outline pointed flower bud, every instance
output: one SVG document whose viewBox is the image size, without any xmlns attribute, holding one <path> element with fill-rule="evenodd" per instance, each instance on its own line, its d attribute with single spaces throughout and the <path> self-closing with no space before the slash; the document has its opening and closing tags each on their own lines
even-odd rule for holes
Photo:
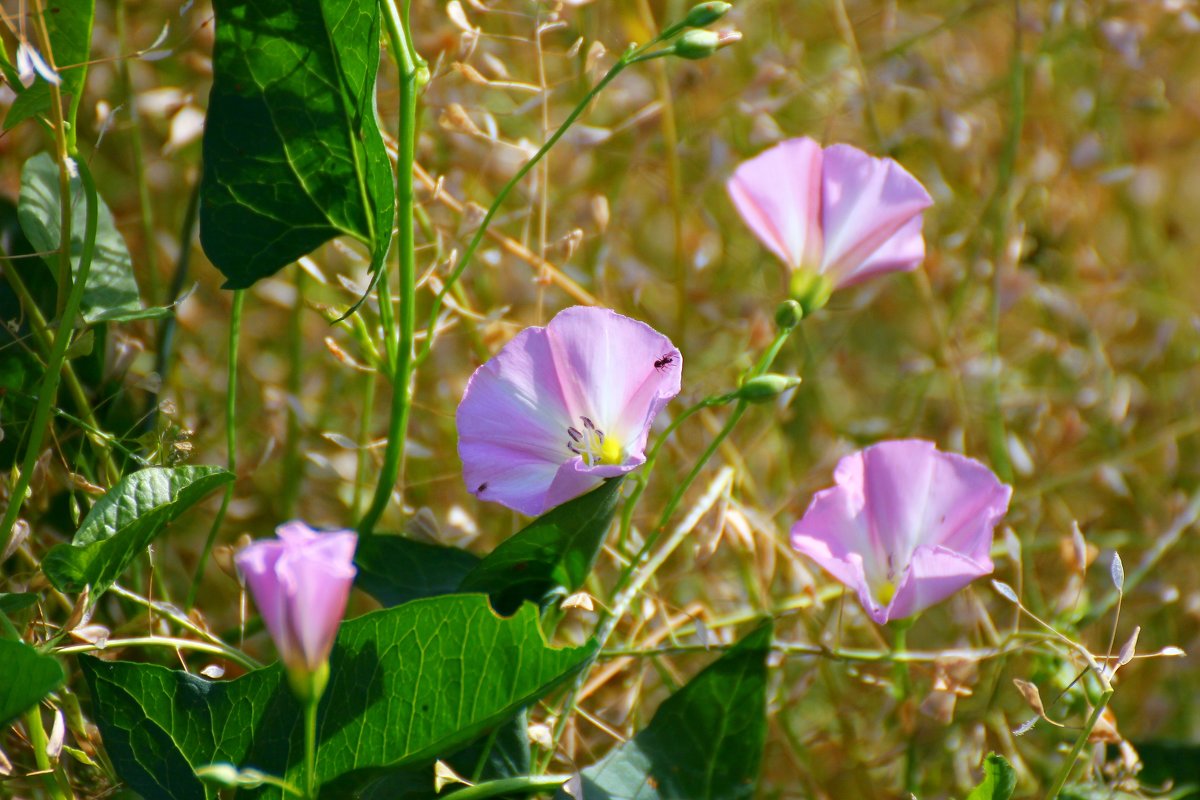
<svg viewBox="0 0 1200 800">
<path fill-rule="evenodd" d="M 796 327 L 802 320 L 804 316 L 804 310 L 800 303 L 795 300 L 788 299 L 782 302 L 777 308 L 775 312 L 775 321 L 777 326 L 782 330 L 790 330 Z"/>
<path fill-rule="evenodd" d="M 693 7 L 683 21 L 683 25 L 689 28 L 703 28 L 722 18 L 733 6 L 727 2 L 703 2 Z"/>
<path fill-rule="evenodd" d="M 771 373 L 751 377 L 733 394 L 735 398 L 745 400 L 752 403 L 759 403 L 766 402 L 801 383 L 801 377 Z"/>
<path fill-rule="evenodd" d="M 235 559 L 238 570 L 247 585 L 286 668 L 293 691 L 304 700 L 316 699 L 322 693 L 328 677 L 328 659 L 356 572 L 353 561 L 358 536 L 350 530 L 321 533 L 297 520 L 279 526 L 276 530 L 278 538 L 253 542 L 237 553 Z"/>
<path fill-rule="evenodd" d="M 717 51 L 721 44 L 720 35 L 712 31 L 697 29 L 692 29 L 683 33 L 673 46 L 674 53 L 680 57 L 692 60 L 700 60 L 708 57 Z"/>
</svg>

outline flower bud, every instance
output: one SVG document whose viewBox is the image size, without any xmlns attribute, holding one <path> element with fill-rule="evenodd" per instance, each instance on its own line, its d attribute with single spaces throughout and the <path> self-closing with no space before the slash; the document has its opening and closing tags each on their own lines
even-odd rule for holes
<svg viewBox="0 0 1200 800">
<path fill-rule="evenodd" d="M 753 403 L 759 403 L 766 402 L 801 383 L 801 377 L 769 373 L 750 378 L 734 393 L 734 397 Z"/>
<path fill-rule="evenodd" d="M 674 45 L 674 53 L 680 57 L 692 60 L 704 59 L 716 52 L 720 45 L 720 37 L 718 33 L 706 30 L 694 29 L 685 32 Z"/>
<path fill-rule="evenodd" d="M 328 678 L 328 658 L 341 620 L 356 571 L 352 562 L 358 537 L 353 531 L 317 532 L 298 520 L 277 527 L 278 539 L 255 541 L 235 554 L 235 563 L 249 590 L 287 670 L 290 686 L 301 700 L 314 701 L 321 696 Z"/>
<path fill-rule="evenodd" d="M 788 299 L 784 301 L 776 308 L 774 320 L 777 326 L 782 330 L 790 330 L 796 327 L 802 320 L 804 316 L 804 311 L 802 306 L 795 300 Z"/>
<path fill-rule="evenodd" d="M 703 28 L 722 18 L 733 6 L 727 2 L 702 2 L 692 8 L 684 19 L 682 24 L 689 28 Z"/>
</svg>

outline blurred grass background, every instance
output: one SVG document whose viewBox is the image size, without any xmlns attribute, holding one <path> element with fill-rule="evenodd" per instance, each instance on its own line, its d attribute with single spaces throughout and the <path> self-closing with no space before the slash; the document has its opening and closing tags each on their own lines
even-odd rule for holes
<svg viewBox="0 0 1200 800">
<path fill-rule="evenodd" d="M 1019 587 L 1029 607 L 1099 653 L 1107 649 L 1113 622 L 1108 564 L 1118 550 L 1131 576 L 1116 645 L 1140 624 L 1139 653 L 1178 644 L 1188 657 L 1136 661 L 1121 671 L 1112 711 L 1128 740 L 1200 743 L 1200 566 L 1191 501 L 1199 486 L 1200 298 L 1200 7 L 1189 0 L 984 2 L 828 0 L 745 0 L 720 25 L 741 30 L 744 40 L 699 63 L 665 59 L 626 71 L 505 207 L 474 263 L 418 377 L 402 515 L 394 504 L 387 524 L 483 552 L 522 525 L 518 517 L 467 495 L 456 456 L 453 414 L 469 373 L 516 332 L 589 295 L 668 334 L 685 354 L 684 391 L 672 410 L 729 388 L 771 338 L 771 315 L 784 286 L 781 268 L 740 222 L 723 188 L 736 163 L 784 137 L 806 135 L 895 157 L 931 190 L 924 269 L 840 293 L 791 340 L 776 366 L 804 376 L 803 386 L 779 404 L 753 409 L 693 491 L 693 501 L 726 464 L 734 478 L 695 529 L 696 544 L 671 560 L 620 638 L 630 647 L 729 641 L 756 612 L 780 613 L 780 640 L 885 649 L 887 640 L 818 570 L 791 554 L 786 533 L 843 454 L 878 439 L 918 435 L 985 461 L 1015 486 L 1008 538 L 997 536 L 997 577 Z M 212 7 L 128 1 L 122 42 L 113 3 L 100 2 L 80 141 L 131 249 L 146 300 L 165 303 L 183 249 L 192 256 L 170 368 L 162 379 L 162 447 L 195 463 L 224 463 L 226 343 L 231 298 L 194 241 L 180 243 L 200 165 L 199 124 L 211 78 Z M 436 188 L 419 184 L 423 309 L 494 193 L 630 41 L 641 42 L 688 7 L 677 1 L 415 3 L 415 39 L 434 72 L 424 95 L 418 161 Z M 963 693 L 949 717 L 933 663 L 913 665 L 914 700 L 893 700 L 891 665 L 783 657 L 772 688 L 772 724 L 760 796 L 782 798 L 899 797 L 906 748 L 916 749 L 918 797 L 962 797 L 990 748 L 1013 760 L 1029 797 L 1049 780 L 1073 734 L 1042 724 L 1019 740 L 1009 732 L 1031 715 L 1009 679 L 1035 680 L 1048 704 L 1079 670 L 1042 650 L 951 669 Z M 350 525 L 373 486 L 374 441 L 386 430 L 387 382 L 353 366 L 371 361 L 350 326 L 327 323 L 365 284 L 365 262 L 353 245 L 333 244 L 251 290 L 243 322 L 236 492 L 219 541 L 264 534 L 292 515 L 326 527 Z M 585 763 L 643 724 L 663 696 L 711 657 L 664 653 L 601 676 L 578 717 L 563 752 Z M 919 620 L 908 642 L 917 651 L 990 646 L 1014 626 L 1014 610 L 982 582 Z M 156 380 L 157 330 L 142 322 L 109 331 L 106 358 L 131 357 L 129 372 L 95 401 L 131 445 Z M 722 420 L 720 409 L 685 425 L 652 477 L 634 523 L 648 525 Z M 216 506 L 211 502 L 160 544 L 154 570 L 166 593 L 183 594 Z M 30 123 L 0 136 L 0 194 L 16 199 L 21 163 L 49 143 Z M 211 568 L 199 604 L 219 628 L 237 624 L 236 583 Z M 385 58 L 379 104 L 386 131 L 395 131 L 394 74 Z M 1078 727 L 1086 711 L 1077 687 L 1048 713 Z M 66 485 L 73 444 L 68 436 L 47 470 L 47 485 Z M 51 514 L 35 530 L 38 551 L 73 532 Z M 618 566 L 614 552 L 603 555 L 592 593 L 605 600 Z M 153 225 L 142 224 L 134 148 L 143 157 Z M 1080 575 L 1071 543 L 1077 523 L 1093 566 Z M 162 59 L 119 58 L 150 46 L 167 23 Z M 578 611 L 562 635 L 584 637 L 590 615 Z M 551 265 L 583 289 L 573 297 L 550 278 Z M 361 314 L 367 339 L 378 319 L 370 303 Z"/>
</svg>

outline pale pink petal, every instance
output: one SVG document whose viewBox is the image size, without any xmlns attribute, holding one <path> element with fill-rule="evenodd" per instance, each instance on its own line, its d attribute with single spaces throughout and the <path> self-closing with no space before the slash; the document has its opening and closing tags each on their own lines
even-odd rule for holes
<svg viewBox="0 0 1200 800">
<path fill-rule="evenodd" d="M 578 306 L 563 310 L 551 320 L 546 329 L 565 397 L 575 426 L 579 426 L 581 417 L 588 417 L 609 436 L 617 436 L 629 455 L 640 455 L 650 424 L 659 409 L 679 393 L 682 362 L 679 352 L 668 338 L 644 323 L 602 308 Z"/>
<path fill-rule="evenodd" d="M 938 455 L 934 443 L 922 440 L 895 440 L 878 443 L 861 451 L 866 516 L 873 540 L 888 562 L 882 568 L 891 581 L 898 580 L 900 572 L 926 532 L 924 525 L 926 505 Z"/>
<path fill-rule="evenodd" d="M 625 473 L 644 463 L 644 446 L 655 414 L 679 392 L 682 357 L 669 339 L 645 324 L 603 308 L 573 307 L 558 313 L 546 327 L 524 330 L 472 376 L 457 414 L 460 455 L 468 488 L 475 496 L 503 504 L 525 514 L 536 515 L 598 486 L 602 479 Z"/>
<path fill-rule="evenodd" d="M 257 540 L 236 553 L 235 564 L 249 591 L 281 658 L 287 663 L 298 656 L 293 647 L 288 620 L 289 608 L 286 591 L 276 572 L 277 564 L 287 551 L 284 543 L 278 539 Z"/>
<path fill-rule="evenodd" d="M 727 188 L 732 200 L 746 223 L 761 241 L 791 268 L 816 268 L 820 261 L 822 249 L 821 202 L 822 149 L 810 138 L 798 138 L 782 142 L 740 165 L 728 181 Z"/>
<path fill-rule="evenodd" d="M 957 592 L 976 579 L 993 571 L 994 567 L 989 557 L 979 561 L 939 545 L 923 546 L 916 549 L 905 575 L 901 578 L 895 595 L 885 611 L 883 620 L 876 621 L 882 623 L 890 619 L 900 619 L 914 615 L 940 602 Z"/>
<path fill-rule="evenodd" d="M 999 481 L 992 471 L 978 461 L 953 453 L 938 453 L 929 491 L 922 528 L 925 532 L 921 540 L 927 544 L 943 546 L 968 557 L 979 563 L 989 563 L 994 528 L 1007 511 L 1012 492 L 1011 487 Z"/>
<path fill-rule="evenodd" d="M 316 670 L 327 659 L 343 615 L 356 571 L 352 563 L 358 536 L 350 530 L 313 535 L 312 539 L 291 547 L 277 565 L 277 571 L 285 586 L 293 613 L 288 618 L 292 640 L 308 670 Z"/>
<path fill-rule="evenodd" d="M 825 149 L 822 173 L 822 230 L 825 237 L 821 271 L 838 287 L 858 282 L 871 275 L 890 270 L 915 269 L 924 255 L 923 239 L 919 244 L 913 237 L 920 239 L 920 213 L 932 204 L 932 200 L 921 184 L 893 160 L 876 158 L 849 145 L 835 145 Z M 892 238 L 898 236 L 900 241 L 891 244 Z"/>
</svg>

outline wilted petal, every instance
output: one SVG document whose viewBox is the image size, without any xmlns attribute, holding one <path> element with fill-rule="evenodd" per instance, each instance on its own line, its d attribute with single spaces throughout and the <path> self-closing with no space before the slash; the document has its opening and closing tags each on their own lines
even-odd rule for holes
<svg viewBox="0 0 1200 800">
<path fill-rule="evenodd" d="M 21 83 L 27 88 L 31 86 L 34 80 L 34 74 L 40 75 L 46 81 L 56 86 L 61 85 L 61 77 L 45 61 L 37 50 L 25 40 L 18 45 L 17 60 L 18 72 Z"/>
<path fill-rule="evenodd" d="M 732 199 L 746 223 L 762 242 L 791 268 L 815 268 L 819 265 L 822 250 L 821 201 L 822 149 L 816 142 L 807 137 L 784 141 L 740 165 L 728 181 L 727 188 Z"/>
<path fill-rule="evenodd" d="M 682 357 L 666 337 L 644 324 L 602 308 L 574 307 L 561 312 L 544 328 L 530 328 L 520 333 L 472 376 L 457 413 L 460 455 L 468 490 L 482 499 L 491 500 L 532 516 L 595 488 L 605 478 L 626 473 L 643 463 L 645 442 L 655 414 L 679 392 Z"/>
</svg>

